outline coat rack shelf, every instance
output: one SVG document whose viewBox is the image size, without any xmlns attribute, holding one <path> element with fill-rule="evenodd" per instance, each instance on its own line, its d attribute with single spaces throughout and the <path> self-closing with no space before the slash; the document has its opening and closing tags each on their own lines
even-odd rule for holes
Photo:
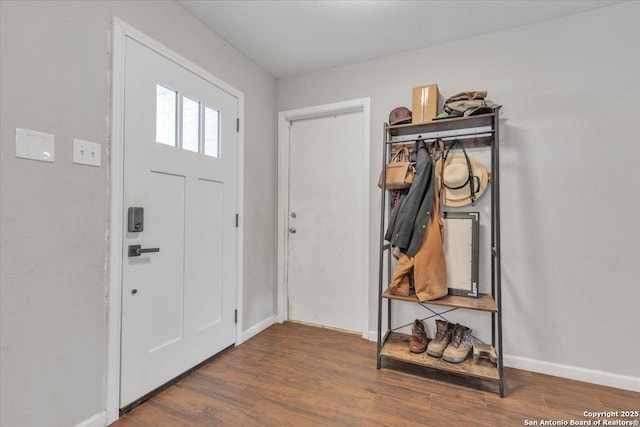
<svg viewBox="0 0 640 427">
<path fill-rule="evenodd" d="M 496 382 L 500 381 L 498 370 L 489 362 L 485 360 L 476 363 L 471 357 L 463 362 L 454 364 L 445 361 L 440 358 L 433 358 L 425 353 L 415 354 L 409 351 L 408 344 L 410 336 L 405 334 L 392 332 L 387 339 L 382 351 L 381 356 L 387 358 L 393 359 L 400 362 L 421 366 L 454 374 L 478 378 L 483 380 Z"/>
<path fill-rule="evenodd" d="M 490 312 L 498 312 L 497 307 L 492 295 L 488 294 L 479 294 L 479 298 L 472 298 L 461 296 L 449 295 L 429 302 L 425 304 L 460 308 L 474 310 Z M 393 295 L 386 291 L 381 294 L 382 298 L 418 303 L 420 303 L 417 298 L 413 293 L 406 297 Z"/>
<path fill-rule="evenodd" d="M 492 113 L 475 116 L 436 120 L 421 124 L 383 125 L 383 171 L 395 147 L 408 144 L 418 140 L 443 140 L 446 146 L 456 141 L 468 149 L 480 147 L 491 147 L 491 192 L 491 240 L 489 250 L 491 257 L 491 293 L 479 294 L 478 298 L 449 295 L 436 300 L 419 302 L 414 293 L 407 297 L 395 296 L 384 290 L 390 282 L 393 270 L 391 245 L 385 242 L 385 220 L 390 214 L 390 199 L 383 183 L 381 193 L 381 212 L 379 268 L 377 368 L 381 369 L 383 361 L 396 362 L 384 367 L 395 367 L 406 364 L 488 382 L 503 397 L 504 391 L 501 297 L 500 209 L 499 154 L 499 106 L 495 106 Z M 411 353 L 408 346 L 409 336 L 396 331 L 406 325 L 392 327 L 392 303 L 404 304 L 411 303 L 418 304 L 432 313 L 425 319 L 438 318 L 446 319 L 445 314 L 461 309 L 485 312 L 491 315 L 491 344 L 496 349 L 497 359 L 496 365 L 485 359 L 476 360 L 471 357 L 461 363 L 451 363 L 424 353 L 418 354 Z M 386 322 L 383 330 L 383 304 L 386 304 Z"/>
</svg>

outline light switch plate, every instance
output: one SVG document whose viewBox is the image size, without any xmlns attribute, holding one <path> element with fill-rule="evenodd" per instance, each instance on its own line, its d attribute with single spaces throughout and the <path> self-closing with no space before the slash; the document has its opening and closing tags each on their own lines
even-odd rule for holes
<svg viewBox="0 0 640 427">
<path fill-rule="evenodd" d="M 76 139 L 73 140 L 73 163 L 99 167 L 101 166 L 101 148 L 100 144 Z"/>
<path fill-rule="evenodd" d="M 16 128 L 16 157 L 47 162 L 54 162 L 55 158 L 54 147 L 54 135 L 22 128 Z"/>
</svg>

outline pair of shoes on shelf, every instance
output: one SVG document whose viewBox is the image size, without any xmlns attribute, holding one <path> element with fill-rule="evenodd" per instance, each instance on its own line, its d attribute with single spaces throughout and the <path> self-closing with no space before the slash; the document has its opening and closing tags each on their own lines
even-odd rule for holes
<svg viewBox="0 0 640 427">
<path fill-rule="evenodd" d="M 441 357 L 446 361 L 453 363 L 459 363 L 463 361 L 467 358 L 471 351 L 473 344 L 472 330 L 460 324 L 452 324 L 444 320 L 436 320 L 436 334 L 433 340 L 427 346 L 427 354 L 433 357 Z"/>
</svg>

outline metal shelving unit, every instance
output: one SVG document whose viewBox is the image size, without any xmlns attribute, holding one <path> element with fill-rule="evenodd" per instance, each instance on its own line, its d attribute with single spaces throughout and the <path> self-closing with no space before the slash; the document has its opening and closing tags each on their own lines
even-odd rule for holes
<svg viewBox="0 0 640 427">
<path fill-rule="evenodd" d="M 449 295 L 439 299 L 422 303 L 413 295 L 406 297 L 398 297 L 383 291 L 391 280 L 392 271 L 391 254 L 391 245 L 385 242 L 385 220 L 390 210 L 390 203 L 385 186 L 386 177 L 383 173 L 380 232 L 378 324 L 377 369 L 382 368 L 382 360 L 386 359 L 491 382 L 498 385 L 499 396 L 504 397 L 503 348 L 502 339 L 501 286 L 500 218 L 499 131 L 499 106 L 493 108 L 493 113 L 475 116 L 438 120 L 426 123 L 398 125 L 392 126 L 385 124 L 383 135 L 384 146 L 382 170 L 384 170 L 394 146 L 412 143 L 417 140 L 434 141 L 438 139 L 443 140 L 447 148 L 456 141 L 461 142 L 467 150 L 479 147 L 491 147 L 491 172 L 490 176 L 491 188 L 491 293 L 472 298 Z M 436 317 L 445 318 L 444 314 L 457 310 L 478 310 L 491 314 L 492 344 L 496 350 L 498 361 L 495 367 L 487 360 L 474 361 L 471 357 L 459 364 L 453 364 L 427 355 L 410 353 L 408 346 L 409 336 L 395 332 L 391 324 L 392 301 L 406 301 L 419 304 L 433 314 L 426 319 Z M 385 300 L 387 305 L 387 318 L 386 327 L 383 332 L 383 305 Z M 437 312 L 429 306 L 445 307 L 443 311 Z M 387 267 L 387 278 L 383 277 L 385 266 Z"/>
</svg>

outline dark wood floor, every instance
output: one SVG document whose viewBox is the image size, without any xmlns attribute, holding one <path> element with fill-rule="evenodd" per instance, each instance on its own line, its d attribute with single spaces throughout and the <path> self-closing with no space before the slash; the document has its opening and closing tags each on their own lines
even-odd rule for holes
<svg viewBox="0 0 640 427">
<path fill-rule="evenodd" d="M 607 411 L 640 410 L 640 393 L 615 389 L 514 369 L 506 368 L 506 397 L 502 400 L 498 395 L 387 369 L 377 370 L 375 366 L 375 344 L 362 339 L 357 335 L 292 323 L 273 326 L 239 347 L 234 348 L 130 412 L 113 425 L 119 427 L 160 426 L 400 426 L 523 426 L 526 420 L 585 420 L 584 411 Z"/>
</svg>

